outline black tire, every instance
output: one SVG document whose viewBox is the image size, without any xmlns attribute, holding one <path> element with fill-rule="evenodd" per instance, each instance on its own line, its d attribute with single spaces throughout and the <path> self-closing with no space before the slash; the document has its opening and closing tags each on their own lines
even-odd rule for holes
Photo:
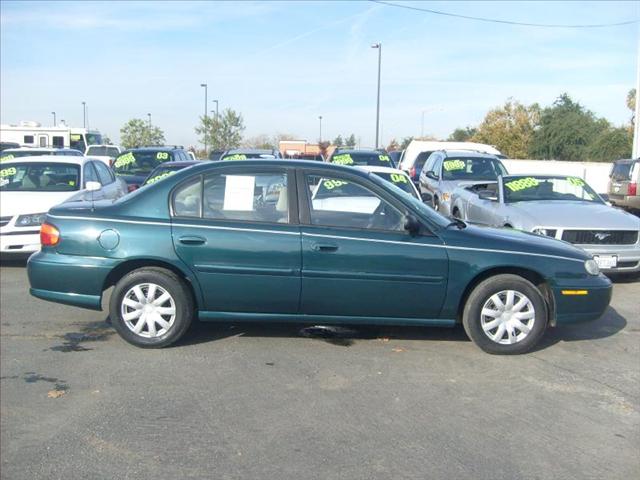
<svg viewBox="0 0 640 480">
<path fill-rule="evenodd" d="M 111 323 L 122 338 L 133 345 L 144 348 L 160 348 L 168 346 L 179 340 L 189 328 L 194 316 L 194 303 L 191 293 L 183 280 L 171 271 L 157 267 L 146 267 L 130 272 L 117 282 L 110 300 L 110 315 Z M 169 315 L 162 317 L 165 322 L 168 318 L 172 318 L 172 322 L 165 332 L 159 331 L 157 336 L 151 336 L 150 326 L 143 326 L 143 330 L 140 334 L 136 333 L 128 326 L 122 315 L 123 301 L 128 293 L 136 286 L 154 284 L 160 293 L 163 290 L 170 295 L 174 315 Z M 158 325 L 154 323 L 154 331 Z M 150 337 L 142 336 L 146 334 Z"/>
<path fill-rule="evenodd" d="M 463 312 L 463 325 L 466 332 L 476 345 L 486 352 L 492 354 L 523 354 L 535 346 L 544 334 L 548 321 L 548 309 L 543 296 L 538 288 L 527 280 L 519 276 L 511 274 L 500 274 L 486 279 L 477 285 L 467 299 Z M 531 328 L 520 341 L 516 339 L 522 332 L 512 338 L 517 343 L 503 344 L 491 339 L 488 335 L 499 336 L 499 326 L 485 334 L 482 322 L 482 312 L 484 308 L 494 295 L 508 291 L 513 291 L 520 295 L 527 298 L 532 306 L 526 306 L 527 311 L 518 313 L 532 314 L 534 321 L 528 324 Z M 508 329 L 501 335 L 507 334 L 507 340 L 502 336 L 500 341 L 508 341 L 511 337 L 509 332 L 516 333 L 515 329 Z M 495 318 L 485 315 L 485 319 Z M 493 311 L 500 311 L 500 307 L 494 310 L 487 309 Z M 488 322 L 484 325 L 488 326 L 492 322 Z M 522 324 L 531 321 L 526 320 Z"/>
</svg>

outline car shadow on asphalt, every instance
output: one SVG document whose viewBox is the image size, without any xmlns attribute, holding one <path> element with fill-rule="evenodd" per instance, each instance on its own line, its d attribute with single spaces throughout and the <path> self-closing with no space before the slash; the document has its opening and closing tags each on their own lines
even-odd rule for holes
<svg viewBox="0 0 640 480">
<path fill-rule="evenodd" d="M 337 346 L 348 347 L 360 340 L 378 340 L 384 342 L 395 340 L 454 341 L 461 342 L 470 341 L 460 325 L 453 328 L 404 326 L 332 325 L 266 322 L 245 322 L 239 323 L 217 322 L 202 322 L 196 321 L 184 337 L 176 343 L 176 347 L 200 344 L 232 337 L 271 337 L 294 338 L 303 337 L 326 342 Z"/>
<path fill-rule="evenodd" d="M 547 329 L 544 336 L 532 351 L 533 352 L 543 350 L 552 346 L 560 342 L 569 342 L 589 340 L 595 340 L 609 337 L 615 335 L 627 326 L 627 320 L 621 315 L 613 307 L 609 307 L 603 316 L 598 320 L 591 322 L 568 325 L 564 325 Z"/>
</svg>

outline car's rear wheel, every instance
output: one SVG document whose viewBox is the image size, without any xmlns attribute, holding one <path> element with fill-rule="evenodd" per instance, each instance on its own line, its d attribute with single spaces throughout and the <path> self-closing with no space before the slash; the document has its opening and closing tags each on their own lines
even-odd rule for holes
<svg viewBox="0 0 640 480">
<path fill-rule="evenodd" d="M 536 345 L 546 330 L 548 314 L 544 297 L 536 286 L 520 276 L 509 274 L 501 274 L 489 278 L 477 285 L 468 297 L 463 313 L 463 325 L 468 336 L 485 352 L 493 354 L 518 354 L 526 352 Z"/>
<path fill-rule="evenodd" d="M 110 308 L 110 316 L 112 324 L 118 332 L 127 342 L 143 348 L 161 348 L 176 342 L 188 329 L 194 314 L 194 307 L 192 297 L 185 283 L 171 271 L 158 268 L 142 268 L 125 275 L 116 285 L 111 297 Z"/>
</svg>

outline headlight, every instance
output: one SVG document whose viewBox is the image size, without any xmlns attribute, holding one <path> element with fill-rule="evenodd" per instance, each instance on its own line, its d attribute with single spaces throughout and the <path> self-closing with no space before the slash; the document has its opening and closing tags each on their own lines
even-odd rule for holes
<svg viewBox="0 0 640 480">
<path fill-rule="evenodd" d="M 46 212 L 44 213 L 39 213 L 35 214 L 23 215 L 19 216 L 14 226 L 21 227 L 38 226 L 44 222 L 46 216 Z"/>
<path fill-rule="evenodd" d="M 587 272 L 591 275 L 595 276 L 599 275 L 600 271 L 599 267 L 596 261 L 592 259 L 589 259 L 585 261 L 585 268 Z"/>
</svg>

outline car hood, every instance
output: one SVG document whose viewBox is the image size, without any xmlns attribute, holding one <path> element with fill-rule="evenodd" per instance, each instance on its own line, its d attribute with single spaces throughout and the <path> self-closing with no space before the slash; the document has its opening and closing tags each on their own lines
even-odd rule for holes
<svg viewBox="0 0 640 480">
<path fill-rule="evenodd" d="M 48 212 L 52 207 L 73 198 L 81 192 L 24 192 L 4 191 L 0 193 L 0 217 L 11 216 L 22 214 L 28 214 Z"/>
<path fill-rule="evenodd" d="M 504 251 L 523 252 L 535 254 L 547 255 L 584 260 L 591 257 L 584 250 L 569 243 L 544 236 L 507 228 L 497 228 L 478 226 L 468 224 L 464 229 L 459 229 L 453 226 L 446 228 L 441 232 L 442 238 L 447 245 L 453 246 Z"/>
<path fill-rule="evenodd" d="M 516 227 L 531 228 L 536 226 L 545 227 L 554 227 L 566 229 L 609 229 L 636 230 L 640 229 L 640 218 L 624 211 L 604 204 L 570 201 L 530 201 L 507 204 L 509 219 L 514 221 Z"/>
</svg>

